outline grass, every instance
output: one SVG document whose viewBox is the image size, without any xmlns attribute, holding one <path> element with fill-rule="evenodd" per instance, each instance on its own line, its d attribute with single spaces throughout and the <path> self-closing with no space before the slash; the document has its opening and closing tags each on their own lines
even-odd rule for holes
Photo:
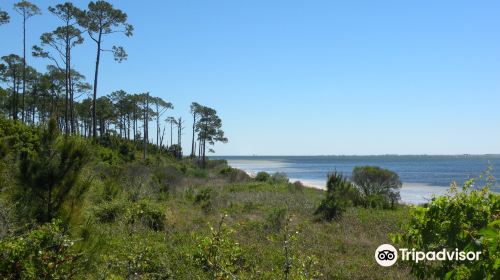
<svg viewBox="0 0 500 280">
<path fill-rule="evenodd" d="M 202 262 L 214 258 L 238 273 L 238 279 L 283 279 L 287 262 L 292 264 L 290 279 L 311 279 L 308 273 L 317 273 L 315 279 L 411 279 L 408 269 L 398 265 L 388 268 L 379 267 L 374 260 L 375 248 L 384 243 L 390 243 L 388 234 L 400 231 L 400 224 L 409 220 L 409 208 L 401 205 L 394 210 L 349 208 L 339 221 L 321 223 L 313 214 L 325 195 L 323 191 L 288 182 L 280 176 L 274 176 L 262 181 L 252 179 L 242 171 L 228 167 L 224 161 L 208 161 L 206 169 L 200 169 L 192 159 L 177 160 L 164 154 L 150 152 L 146 160 L 142 162 L 140 150 L 133 150 L 125 155 L 118 154 L 116 147 L 104 148 L 98 144 L 89 144 L 94 156 L 82 171 L 80 179 L 73 188 L 58 216 L 63 220 L 68 234 L 74 242 L 73 250 L 78 254 L 79 268 L 76 279 L 227 279 L 213 276 L 219 267 Z M 16 175 L 17 155 L 13 154 L 0 160 L 0 214 L 9 219 L 1 219 L 0 239 L 9 234 L 15 235 L 30 225 L 32 217 L 13 213 L 10 209 L 23 209 L 11 195 L 19 186 Z M 222 215 L 226 215 L 224 223 L 224 236 L 215 235 L 211 228 L 217 228 Z M 234 250 L 237 259 L 227 259 Z M 222 248 L 225 253 L 220 255 L 218 248 Z M 289 243 L 284 246 L 285 236 Z M 205 244 L 216 244 L 213 248 Z M 285 257 L 285 246 L 289 254 Z"/>
<path fill-rule="evenodd" d="M 240 276 L 244 279 L 281 279 L 284 256 L 282 243 L 284 216 L 279 214 L 284 208 L 291 219 L 289 227 L 295 236 L 291 248 L 292 254 L 300 256 L 314 256 L 318 261 L 317 268 L 322 274 L 321 279 L 406 279 L 410 277 L 409 272 L 405 267 L 384 268 L 377 265 L 373 256 L 375 249 L 381 244 L 390 242 L 387 234 L 397 232 L 401 223 L 408 219 L 408 207 L 402 206 L 394 210 L 379 210 L 350 207 L 339 222 L 318 222 L 312 214 L 325 194 L 318 189 L 292 187 L 286 183 L 255 182 L 247 178 L 242 182 L 231 182 L 230 176 L 220 175 L 215 170 L 190 172 L 170 192 L 168 196 L 159 196 L 160 190 L 151 183 L 154 172 L 143 166 L 138 178 L 137 168 L 122 168 L 123 173 L 133 173 L 134 180 L 128 174 L 122 174 L 118 183 L 124 187 L 115 203 L 131 200 L 130 192 L 138 193 L 136 199 L 147 198 L 164 213 L 164 230 L 156 231 L 144 226 L 127 224 L 124 218 L 118 217 L 113 223 L 99 222 L 95 214 L 89 211 L 80 219 L 88 221 L 75 235 L 84 236 L 84 232 L 91 237 L 80 242 L 79 246 L 88 258 L 90 278 L 99 278 L 103 275 L 114 276 L 127 274 L 137 270 L 131 263 L 139 262 L 137 256 L 150 254 L 150 260 L 144 260 L 142 267 L 149 267 L 155 271 L 160 267 L 176 279 L 206 279 L 209 275 L 192 259 L 198 245 L 198 238 L 209 234 L 209 225 L 216 225 L 222 214 L 227 214 L 225 226 L 233 230 L 231 237 L 239 243 L 244 253 L 246 268 Z M 98 204 L 99 190 L 88 196 L 83 208 L 89 209 Z M 208 206 L 196 201 L 196 196 L 207 189 L 211 189 L 209 197 L 202 196 Z"/>
</svg>

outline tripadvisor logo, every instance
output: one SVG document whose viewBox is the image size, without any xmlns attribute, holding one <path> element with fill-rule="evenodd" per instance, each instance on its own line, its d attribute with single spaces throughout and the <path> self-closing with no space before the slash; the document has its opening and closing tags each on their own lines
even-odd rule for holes
<svg viewBox="0 0 500 280">
<path fill-rule="evenodd" d="M 376 249 L 375 254 L 375 259 L 379 265 L 386 267 L 392 266 L 396 263 L 398 256 L 398 255 L 397 251 L 395 247 L 389 244 L 382 244 Z"/>
<path fill-rule="evenodd" d="M 402 261 L 412 261 L 416 263 L 423 261 L 475 261 L 479 260 L 481 252 L 479 251 L 475 252 L 471 251 L 469 252 L 459 251 L 458 249 L 450 250 L 443 249 L 439 251 L 427 251 L 429 252 L 417 251 L 414 249 L 400 248 L 399 250 Z M 387 267 L 394 265 L 398 258 L 398 250 L 393 246 L 389 244 L 382 244 L 375 250 L 375 259 L 378 264 L 382 266 Z"/>
</svg>

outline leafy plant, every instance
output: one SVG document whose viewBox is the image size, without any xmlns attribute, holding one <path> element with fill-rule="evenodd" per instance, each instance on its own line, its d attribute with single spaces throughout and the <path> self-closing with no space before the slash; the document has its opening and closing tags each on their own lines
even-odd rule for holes
<svg viewBox="0 0 500 280">
<path fill-rule="evenodd" d="M 282 268 L 283 278 L 286 280 L 291 279 L 306 280 L 319 279 L 322 275 L 318 268 L 319 260 L 313 255 L 308 255 L 298 251 L 297 245 L 299 238 L 299 230 L 292 230 L 291 221 L 292 223 L 292 218 L 288 211 L 288 204 L 283 213 L 284 217 L 283 222 L 283 228 L 280 234 L 283 234 L 282 242 L 284 263 Z"/>
<path fill-rule="evenodd" d="M 172 279 L 172 272 L 167 259 L 165 248 L 160 244 L 155 244 L 150 235 L 135 235 L 119 238 L 113 240 L 113 249 L 103 254 L 102 259 L 106 265 L 97 277 L 105 279 Z"/>
<path fill-rule="evenodd" d="M 36 229 L 27 232 L 19 236 L 8 237 L 0 240 L 0 275 L 6 279 L 72 279 L 79 269 L 78 253 L 72 251 L 73 242 L 64 232 L 60 221 L 54 220 L 53 222 L 43 225 Z"/>
<path fill-rule="evenodd" d="M 126 210 L 126 219 L 129 224 L 133 225 L 139 223 L 150 228 L 155 231 L 159 231 L 165 229 L 165 215 L 161 208 L 157 205 L 149 200 L 143 200 L 134 203 Z"/>
<path fill-rule="evenodd" d="M 270 174 L 264 171 L 261 171 L 257 173 L 255 179 L 256 181 L 263 182 L 268 181 L 270 178 Z"/>
<path fill-rule="evenodd" d="M 102 223 L 111 223 L 116 221 L 118 217 L 124 213 L 125 211 L 125 206 L 122 201 L 116 200 L 112 200 L 114 201 L 105 201 L 95 207 L 94 212 L 94 214 L 97 220 Z"/>
<path fill-rule="evenodd" d="M 359 195 L 358 191 L 354 187 L 343 175 L 335 171 L 335 172 L 329 174 L 328 176 L 326 197 L 324 198 L 319 206 L 315 212 L 315 215 L 319 215 L 321 219 L 329 221 L 340 218 L 345 211 L 347 207 L 358 203 L 359 199 Z"/>
<path fill-rule="evenodd" d="M 353 169 L 352 176 L 352 181 L 358 189 L 366 202 L 365 207 L 374 207 L 393 208 L 400 198 L 399 190 L 402 186 L 402 183 L 398 175 L 393 171 L 375 166 L 358 166 Z"/>
<path fill-rule="evenodd" d="M 271 175 L 270 180 L 271 182 L 276 184 L 287 183 L 289 182 L 289 179 L 286 173 L 280 172 L 276 172 Z"/>
<path fill-rule="evenodd" d="M 19 172 L 19 179 L 24 191 L 22 195 L 32 203 L 36 202 L 35 214 L 37 219 L 42 222 L 46 222 L 51 220 L 61 207 L 67 197 L 79 178 L 80 172 L 90 156 L 87 148 L 82 141 L 76 138 L 66 137 L 62 139 L 58 138 L 58 132 L 55 119 L 51 119 L 47 129 L 42 136 L 40 148 L 33 151 L 25 151 L 21 153 Z"/>
<path fill-rule="evenodd" d="M 266 221 L 265 228 L 269 230 L 277 232 L 281 231 L 285 223 L 285 221 L 287 214 L 287 209 L 282 207 L 278 207 L 280 208 L 276 208 L 267 216 Z"/>
<path fill-rule="evenodd" d="M 212 208 L 214 193 L 213 189 L 209 188 L 204 188 L 194 196 L 194 203 L 200 205 L 202 209 L 206 212 L 210 211 Z"/>
<path fill-rule="evenodd" d="M 403 227 L 403 233 L 392 235 L 393 242 L 408 248 L 414 248 L 420 251 L 438 251 L 443 249 L 452 250 L 482 252 L 480 261 L 467 262 L 452 260 L 437 262 L 411 262 L 412 273 L 421 278 L 470 279 L 498 279 L 500 262 L 498 260 L 499 253 L 498 246 L 499 234 L 497 221 L 500 216 L 500 197 L 490 192 L 487 186 L 481 190 L 471 189 L 475 180 L 471 179 L 466 182 L 460 192 L 453 184 L 448 195 L 436 197 L 424 207 L 420 206 L 413 207 L 411 214 L 412 218 L 408 224 Z"/>
<path fill-rule="evenodd" d="M 243 256 L 242 250 L 239 244 L 231 239 L 230 235 L 233 233 L 233 230 L 224 226 L 225 214 L 221 218 L 217 228 L 210 226 L 210 235 L 198 239 L 197 251 L 194 257 L 195 263 L 200 266 L 210 275 L 212 279 L 235 279 L 239 272 L 244 269 L 245 262 Z"/>
</svg>

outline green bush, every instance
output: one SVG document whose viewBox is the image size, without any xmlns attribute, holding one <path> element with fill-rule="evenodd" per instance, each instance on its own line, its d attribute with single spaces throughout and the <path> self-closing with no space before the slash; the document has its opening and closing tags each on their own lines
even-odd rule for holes
<svg viewBox="0 0 500 280">
<path fill-rule="evenodd" d="M 222 168 L 219 172 L 219 174 L 224 175 L 229 175 L 235 171 L 235 169 L 229 166 L 226 166 Z"/>
<path fill-rule="evenodd" d="M 251 178 L 247 173 L 241 170 L 237 169 L 233 169 L 233 170 L 230 174 L 229 178 L 230 182 L 240 182 L 249 181 Z"/>
<path fill-rule="evenodd" d="M 369 203 L 365 206 L 388 208 L 388 207 L 393 208 L 400 198 L 399 190 L 402 186 L 402 183 L 398 175 L 393 171 L 375 166 L 358 166 L 353 168 L 352 177 L 352 181 L 359 190 L 364 199 Z"/>
<path fill-rule="evenodd" d="M 321 219 L 329 221 L 340 218 L 345 211 L 347 207 L 356 204 L 358 201 L 358 196 L 357 191 L 349 181 L 341 174 L 336 172 L 334 172 L 329 174 L 328 176 L 326 197 L 323 200 L 315 212 L 315 215 L 319 215 Z"/>
<path fill-rule="evenodd" d="M 125 211 L 125 206 L 122 201 L 115 200 L 113 201 L 106 201 L 102 203 L 95 207 L 94 211 L 94 215 L 99 222 L 104 223 L 111 223 L 116 221 L 118 217 L 122 215 Z"/>
<path fill-rule="evenodd" d="M 413 207 L 411 214 L 412 219 L 403 228 L 403 233 L 392 235 L 393 242 L 407 248 L 414 248 L 419 251 L 439 251 L 445 249 L 449 251 L 481 251 L 480 261 L 460 261 L 452 260 L 437 262 L 428 261 L 410 262 L 412 273 L 420 278 L 455 279 L 500 279 L 500 252 L 499 248 L 500 234 L 499 228 L 500 206 L 500 196 L 492 193 L 486 188 L 479 190 L 469 189 L 474 180 L 468 180 L 461 191 L 457 191 L 456 185 L 451 187 L 450 194 L 436 197 L 424 207 L 420 206 Z"/>
<path fill-rule="evenodd" d="M 245 268 L 245 259 L 244 261 L 242 250 L 239 244 L 230 237 L 234 230 L 224 227 L 224 218 L 222 218 L 217 228 L 210 226 L 210 235 L 199 237 L 198 242 L 197 250 L 194 256 L 195 263 L 210 275 L 210 279 L 238 279 L 237 275 Z"/>
<path fill-rule="evenodd" d="M 112 240 L 112 250 L 102 253 L 102 259 L 105 265 L 98 271 L 97 279 L 173 279 L 172 271 L 168 262 L 168 257 L 166 249 L 162 244 L 158 244 L 149 234 L 139 234 L 141 235 L 121 236 Z"/>
<path fill-rule="evenodd" d="M 101 161 L 110 165 L 114 165 L 118 163 L 119 163 L 120 160 L 118 154 L 113 150 L 109 148 L 98 146 L 97 149 L 97 155 L 98 157 Z"/>
<path fill-rule="evenodd" d="M 176 144 L 170 145 L 167 151 L 168 154 L 175 158 L 180 159 L 182 158 L 182 147 Z"/>
<path fill-rule="evenodd" d="M 101 194 L 101 198 L 105 201 L 110 201 L 116 198 L 122 191 L 122 189 L 118 182 L 117 181 L 107 177 L 104 180 L 102 189 Z"/>
<path fill-rule="evenodd" d="M 28 231 L 20 236 L 8 237 L 0 240 L 0 274 L 3 279 L 61 279 L 72 278 L 79 269 L 78 254 L 72 251 L 73 242 L 64 233 L 60 221 L 52 221 L 54 222 L 43 225 L 36 229 Z"/>
<path fill-rule="evenodd" d="M 119 153 L 123 160 L 127 161 L 131 161 L 135 160 L 135 148 L 131 143 L 127 142 L 121 142 L 118 149 Z"/>
<path fill-rule="evenodd" d="M 153 177 L 154 181 L 158 184 L 158 191 L 167 193 L 174 190 L 175 186 L 180 184 L 184 176 L 183 172 L 172 166 L 168 166 L 163 168 L 156 168 L 153 173 Z"/>
<path fill-rule="evenodd" d="M 255 180 L 261 182 L 265 182 L 269 180 L 270 178 L 270 174 L 264 171 L 261 171 L 256 174 Z"/>
<path fill-rule="evenodd" d="M 216 168 L 220 166 L 227 166 L 228 164 L 226 160 L 222 159 L 218 160 L 210 160 L 206 161 L 206 165 L 205 168 L 208 169 L 212 169 Z"/>
<path fill-rule="evenodd" d="M 287 184 L 287 188 L 290 193 L 302 193 L 304 190 L 305 186 L 299 181 L 295 181 L 295 182 Z"/>
<path fill-rule="evenodd" d="M 81 138 L 66 136 L 60 138 L 55 120 L 51 119 L 47 128 L 43 133 L 40 145 L 38 149 L 31 151 L 23 151 L 20 156 L 19 172 L 18 177 L 22 187 L 19 194 L 21 198 L 31 205 L 33 213 L 28 214 L 33 215 L 41 222 L 49 222 L 59 211 L 75 186 L 78 181 L 81 171 L 89 159 L 89 151 L 85 142 Z"/>
<path fill-rule="evenodd" d="M 19 121 L 15 121 L 6 119 L 0 115 L 0 141 L 5 143 L 11 148 L 17 152 L 22 151 L 31 151 L 35 150 L 39 147 L 41 134 L 41 130 L 39 127 L 29 126 L 24 125 Z"/>
<path fill-rule="evenodd" d="M 149 228 L 155 231 L 159 231 L 165 229 L 165 215 L 162 209 L 156 204 L 148 200 L 143 200 L 134 203 L 126 210 L 126 219 L 127 223 L 133 225 L 140 224 Z"/>
<path fill-rule="evenodd" d="M 284 184 L 289 182 L 289 179 L 286 173 L 280 172 L 276 172 L 271 175 L 270 180 L 272 183 L 279 184 Z"/>
<path fill-rule="evenodd" d="M 206 212 L 209 212 L 213 207 L 213 201 L 212 203 L 215 194 L 212 188 L 205 188 L 200 191 L 195 195 L 194 199 L 194 203 L 200 205 L 202 209 Z"/>
<path fill-rule="evenodd" d="M 187 173 L 188 176 L 198 178 L 206 178 L 208 177 L 208 173 L 207 170 L 203 169 L 199 169 L 197 168 L 195 169 L 189 169 Z"/>
<path fill-rule="evenodd" d="M 264 227 L 268 230 L 272 231 L 277 232 L 281 231 L 285 223 L 285 221 L 287 214 L 287 208 L 283 207 L 278 207 L 280 208 L 274 208 L 271 213 L 267 216 L 266 221 L 266 223 Z"/>
</svg>

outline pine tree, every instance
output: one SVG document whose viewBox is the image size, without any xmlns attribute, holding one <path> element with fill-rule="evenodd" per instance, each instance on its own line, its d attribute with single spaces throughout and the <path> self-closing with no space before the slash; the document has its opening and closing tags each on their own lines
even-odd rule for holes
<svg viewBox="0 0 500 280">
<path fill-rule="evenodd" d="M 21 155 L 21 160 L 19 170 L 19 177 L 23 190 L 24 197 L 29 199 L 34 208 L 36 218 L 41 222 L 49 222 L 58 213 L 70 192 L 76 184 L 82 169 L 89 158 L 89 154 L 88 150 L 80 140 L 68 136 L 64 137 L 60 137 L 55 119 L 51 119 L 48 124 L 48 128 L 42 134 L 40 147 L 36 150 L 31 152 L 24 151 Z"/>
</svg>

